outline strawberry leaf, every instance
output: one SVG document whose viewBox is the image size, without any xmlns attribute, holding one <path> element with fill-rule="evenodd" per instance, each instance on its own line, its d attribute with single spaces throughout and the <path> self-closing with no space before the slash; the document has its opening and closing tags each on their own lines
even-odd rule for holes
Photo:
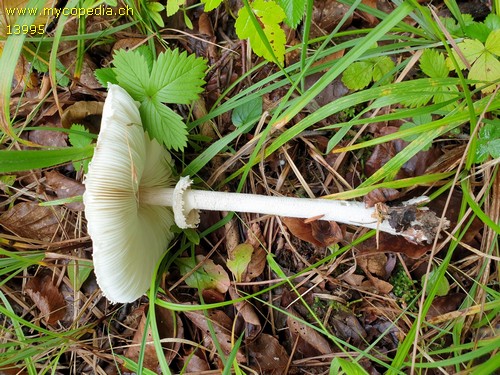
<svg viewBox="0 0 500 375">
<path fill-rule="evenodd" d="M 145 99 L 149 78 L 149 71 L 146 58 L 139 51 L 126 51 L 121 49 L 116 52 L 115 53 L 113 61 L 117 80 L 122 87 L 136 100 L 141 101 Z"/>
<path fill-rule="evenodd" d="M 296 29 L 296 28 L 303 17 L 306 3 L 306 0 L 278 0 L 278 3 L 285 12 L 286 16 L 286 22 L 291 28 Z"/>
<path fill-rule="evenodd" d="M 434 49 L 426 49 L 423 53 L 420 59 L 420 67 L 424 73 L 428 76 L 432 78 L 444 78 L 448 77 L 449 73 L 449 69 L 446 65 L 446 62 L 443 54 Z"/>
<path fill-rule="evenodd" d="M 139 109 L 143 122 L 143 126 L 150 136 L 164 143 L 167 148 L 177 150 L 183 149 L 186 145 L 187 141 L 187 133 L 186 126 L 181 116 L 159 101 L 154 99 L 145 99 L 141 104 Z"/>
<path fill-rule="evenodd" d="M 185 52 L 181 53 L 177 50 L 169 50 L 160 54 L 156 62 L 153 66 L 149 80 L 147 93 L 163 103 L 167 103 L 188 104 L 197 98 L 199 93 L 202 91 L 203 79 L 206 67 L 204 60 L 198 58 L 194 55 L 189 55 Z"/>
</svg>

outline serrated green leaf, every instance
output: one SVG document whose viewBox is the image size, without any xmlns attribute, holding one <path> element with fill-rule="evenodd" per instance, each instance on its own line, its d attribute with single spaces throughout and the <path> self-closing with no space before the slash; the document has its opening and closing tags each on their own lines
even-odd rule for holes
<svg viewBox="0 0 500 375">
<path fill-rule="evenodd" d="M 150 136 L 156 139 L 170 149 L 179 150 L 183 149 L 187 143 L 187 134 L 186 126 L 181 117 L 165 105 L 156 100 L 151 100 L 147 99 L 142 102 L 139 109 L 143 122 L 143 126 Z"/>
<path fill-rule="evenodd" d="M 93 270 L 93 265 L 92 261 L 88 260 L 80 260 L 76 261 L 74 260 L 70 260 L 67 266 L 68 277 L 70 281 L 74 291 L 79 291 L 84 282 L 85 282 Z"/>
<path fill-rule="evenodd" d="M 278 0 L 278 3 L 284 11 L 286 15 L 285 21 L 291 28 L 295 29 L 304 16 L 305 7 L 306 3 L 306 0 Z"/>
<path fill-rule="evenodd" d="M 485 24 L 477 22 L 474 22 L 466 27 L 465 30 L 465 35 L 471 39 L 475 39 L 478 40 L 483 43 L 487 40 L 487 38 L 491 31 Z"/>
<path fill-rule="evenodd" d="M 485 43 L 485 47 L 487 51 L 495 55 L 500 56 L 500 29 L 491 32 L 488 37 Z"/>
<path fill-rule="evenodd" d="M 243 273 L 247 270 L 247 268 L 250 263 L 254 249 L 252 245 L 248 244 L 238 244 L 233 250 L 229 252 L 229 258 L 226 263 L 227 266 L 232 273 L 235 277 L 237 282 L 241 282 Z"/>
<path fill-rule="evenodd" d="M 359 90 L 364 88 L 369 85 L 372 80 L 373 76 L 373 66 L 370 62 L 366 61 L 360 61 L 352 64 L 345 70 L 342 76 L 342 81 L 349 89 L 354 90 Z"/>
<path fill-rule="evenodd" d="M 185 279 L 185 283 L 190 287 L 199 289 L 201 291 L 207 289 L 215 289 L 222 293 L 227 292 L 230 282 L 227 272 L 220 266 L 215 264 L 211 259 L 207 259 L 202 256 L 197 256 L 195 261 L 193 257 L 185 258 L 177 258 L 175 262 L 179 269 L 181 275 L 191 274 Z M 203 264 L 201 266 L 196 268 L 198 262 Z"/>
<path fill-rule="evenodd" d="M 486 18 L 484 21 L 484 23 L 491 31 L 498 30 L 500 29 L 500 16 L 493 13 L 490 13 Z"/>
<path fill-rule="evenodd" d="M 432 78 L 443 78 L 448 77 L 449 73 L 449 69 L 446 65 L 446 62 L 443 54 L 434 49 L 426 49 L 422 54 L 420 61 L 420 67 L 424 73 L 428 76 Z"/>
<path fill-rule="evenodd" d="M 127 51 L 121 49 L 115 52 L 113 62 L 118 83 L 136 100 L 141 101 L 145 100 L 149 79 L 149 72 L 147 60 L 140 52 L 135 50 Z"/>
<path fill-rule="evenodd" d="M 262 114 L 262 107 L 263 105 L 261 96 L 256 96 L 255 98 L 235 108 L 232 113 L 232 120 L 233 124 L 237 127 L 253 122 L 253 123 L 257 122 Z"/>
<path fill-rule="evenodd" d="M 106 88 L 108 87 L 108 83 L 117 84 L 119 84 L 118 83 L 115 71 L 113 68 L 101 68 L 94 71 L 94 74 L 96 78 L 102 86 Z"/>
<path fill-rule="evenodd" d="M 206 61 L 193 55 L 189 55 L 185 52 L 181 53 L 177 50 L 169 50 L 159 55 L 156 62 L 153 67 L 147 88 L 148 95 L 156 97 L 154 98 L 163 103 L 167 103 L 188 104 L 197 98 L 199 93 L 202 92 L 202 86 L 205 82 L 203 78 L 205 74 L 206 66 Z"/>
<path fill-rule="evenodd" d="M 281 65 L 284 60 L 286 37 L 284 32 L 279 25 L 284 19 L 286 15 L 279 5 L 272 0 L 255 0 L 251 5 L 252 10 L 263 30 L 268 42 L 272 49 L 276 58 Z M 265 42 L 261 38 L 247 8 L 244 7 L 240 9 L 235 25 L 237 35 L 241 39 L 249 39 L 252 49 L 255 54 L 264 58 L 269 61 L 274 61 L 273 55 L 268 49 Z"/>
<path fill-rule="evenodd" d="M 387 56 L 381 56 L 370 60 L 373 66 L 372 71 L 372 78 L 374 82 L 380 82 L 384 76 L 394 69 L 395 65 L 391 58 Z M 385 81 L 385 82 L 389 82 L 390 78 Z"/>
<path fill-rule="evenodd" d="M 208 12 L 216 8 L 221 4 L 223 0 L 202 0 L 202 2 L 204 5 L 204 11 L 207 12 Z"/>
<path fill-rule="evenodd" d="M 77 147 L 85 147 L 91 144 L 93 139 L 90 135 L 90 132 L 83 125 L 79 124 L 72 124 L 70 128 L 70 132 L 68 136 L 70 142 L 72 146 Z"/>
</svg>

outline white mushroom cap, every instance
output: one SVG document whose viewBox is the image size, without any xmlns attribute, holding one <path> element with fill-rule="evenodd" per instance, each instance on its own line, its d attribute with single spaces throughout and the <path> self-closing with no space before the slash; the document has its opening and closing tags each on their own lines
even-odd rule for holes
<svg viewBox="0 0 500 375">
<path fill-rule="evenodd" d="M 170 228 L 174 223 L 173 211 L 168 207 L 154 206 L 139 202 L 140 189 L 168 187 L 175 184 L 172 175 L 172 160 L 170 154 L 155 140 L 151 140 L 143 128 L 137 104 L 126 91 L 117 85 L 109 84 L 108 95 L 104 105 L 100 132 L 92 161 L 85 181 L 86 191 L 83 196 L 89 233 L 93 242 L 93 252 L 94 268 L 98 283 L 105 297 L 112 302 L 132 302 L 144 294 L 149 287 L 155 266 L 166 250 L 173 237 Z"/>
</svg>

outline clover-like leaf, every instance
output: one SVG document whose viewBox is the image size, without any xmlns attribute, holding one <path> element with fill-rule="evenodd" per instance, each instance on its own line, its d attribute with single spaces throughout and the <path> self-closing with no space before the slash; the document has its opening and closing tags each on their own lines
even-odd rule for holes
<svg viewBox="0 0 500 375">
<path fill-rule="evenodd" d="M 282 8 L 272 0 L 255 0 L 251 5 L 251 9 L 257 21 L 257 23 L 263 32 L 266 40 L 263 40 L 255 22 L 252 20 L 252 16 L 246 7 L 240 9 L 235 25 L 237 35 L 241 39 L 249 39 L 253 52 L 259 56 L 263 57 L 269 61 L 276 61 L 282 64 L 284 60 L 286 37 L 284 32 L 279 25 L 285 18 L 285 14 Z"/>
</svg>

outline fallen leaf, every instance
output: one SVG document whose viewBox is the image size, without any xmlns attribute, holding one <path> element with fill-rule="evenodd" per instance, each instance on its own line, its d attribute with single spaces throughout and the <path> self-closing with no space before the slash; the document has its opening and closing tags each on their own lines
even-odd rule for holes
<svg viewBox="0 0 500 375">
<path fill-rule="evenodd" d="M 53 282 L 51 274 L 40 274 L 31 278 L 27 283 L 24 291 L 33 301 L 41 313 L 42 317 L 46 322 L 48 324 L 52 325 L 64 318 L 67 309 L 65 300 L 58 287 Z"/>
<path fill-rule="evenodd" d="M 226 265 L 236 278 L 236 282 L 241 282 L 243 273 L 246 272 L 248 266 L 251 260 L 252 255 L 254 250 L 253 246 L 249 244 L 240 244 L 228 251 L 228 258 Z"/>
<path fill-rule="evenodd" d="M 46 182 L 50 189 L 54 191 L 58 198 L 61 199 L 80 196 L 84 193 L 85 189 L 84 185 L 81 183 L 63 175 L 55 170 L 45 172 Z M 73 202 L 65 204 L 65 206 L 73 210 L 78 211 L 83 211 L 84 207 L 83 202 Z"/>
<path fill-rule="evenodd" d="M 250 302 L 246 301 L 232 303 L 238 312 L 238 315 L 242 317 L 245 325 L 246 340 L 252 340 L 260 333 L 261 329 L 261 324 L 257 314 L 254 307 Z M 233 286 L 229 287 L 229 292 L 231 299 L 235 300 L 241 297 L 237 292 Z"/>
<path fill-rule="evenodd" d="M 387 262 L 387 256 L 383 253 L 375 253 L 367 256 L 357 257 L 357 263 L 364 271 L 368 271 L 370 274 L 374 274 L 382 278 L 387 278 L 386 266 Z"/>
<path fill-rule="evenodd" d="M 378 188 L 371 191 L 363 198 L 364 204 L 365 202 L 366 207 L 372 207 L 378 203 L 383 203 L 394 200 L 399 198 L 401 194 L 398 190 L 390 188 Z"/>
<path fill-rule="evenodd" d="M 59 218 L 62 218 L 62 208 L 58 207 L 45 207 L 39 206 L 37 202 L 22 202 L 15 205 L 6 212 L 0 215 L 0 223 L 4 228 L 20 237 L 28 239 L 34 239 L 46 242 L 50 242 L 55 239 L 59 238 L 58 234 L 60 226 Z"/>
<path fill-rule="evenodd" d="M 376 145 L 373 150 L 371 155 L 365 163 L 365 174 L 370 177 L 397 154 L 403 150 L 409 143 L 404 141 L 401 139 L 396 139 L 391 141 Z M 426 169 L 432 165 L 437 160 L 441 154 L 439 148 L 433 146 L 428 150 L 419 152 L 406 162 L 397 173 L 395 179 L 409 178 L 425 174 Z M 374 132 L 375 136 L 381 136 L 391 134 L 399 130 L 398 126 L 386 126 Z"/>
<path fill-rule="evenodd" d="M 185 281 L 188 286 L 201 290 L 213 288 L 221 293 L 226 293 L 230 284 L 229 276 L 222 266 L 216 264 L 210 259 L 208 259 L 201 255 L 196 256 L 196 260 L 191 257 L 187 258 L 177 258 L 175 262 L 178 265 L 181 275 L 189 274 Z M 202 263 L 199 267 L 196 265 Z"/>
<path fill-rule="evenodd" d="M 206 313 L 215 333 L 215 338 L 219 344 L 225 355 L 229 355 L 233 349 L 233 343 L 237 338 L 233 340 L 232 329 L 232 321 L 225 313 L 219 310 L 214 310 Z M 205 346 L 209 348 L 213 348 L 213 338 L 208 324 L 207 317 L 203 312 L 196 311 L 194 312 L 184 312 L 187 318 L 197 327 L 201 330 L 201 332 Z M 239 348 L 236 355 L 236 360 L 240 363 L 246 363 L 246 358 L 241 348 Z"/>
<path fill-rule="evenodd" d="M 247 350 L 250 360 L 250 366 L 255 369 L 257 373 L 264 374 L 262 373 L 277 375 L 285 374 L 289 360 L 289 357 L 287 352 L 275 337 L 267 334 L 259 334 L 256 339 L 250 342 L 247 346 Z"/>
<path fill-rule="evenodd" d="M 246 243 L 252 245 L 254 249 L 252 255 L 250 262 L 247 267 L 246 272 L 243 274 L 242 279 L 243 282 L 248 282 L 252 280 L 261 275 L 265 268 L 267 263 L 266 260 L 267 253 L 264 248 L 266 245 L 265 241 L 258 224 L 254 223 L 249 230 L 247 234 L 247 238 Z"/>
<path fill-rule="evenodd" d="M 136 362 L 138 362 L 141 355 L 143 355 L 143 366 L 148 369 L 158 373 L 159 361 L 153 341 L 153 337 L 151 327 L 146 327 L 147 317 L 147 313 L 150 305 L 141 306 L 141 318 L 131 343 L 124 356 Z M 183 324 L 174 311 L 155 306 L 156 322 L 160 339 L 173 338 L 183 338 Z M 166 342 L 162 344 L 164 351 L 165 359 L 170 363 L 177 355 L 180 348 L 180 341 Z M 146 334 L 144 351 L 141 353 L 143 340 Z"/>
<path fill-rule="evenodd" d="M 69 130 L 72 124 L 82 124 L 93 133 L 98 133 L 100 125 L 100 121 L 104 104 L 103 102 L 89 101 L 79 101 L 68 107 L 64 110 L 61 119 L 62 127 Z"/>
<path fill-rule="evenodd" d="M 67 147 L 68 145 L 67 141 L 68 137 L 64 132 L 57 131 L 47 130 L 42 126 L 40 126 L 35 130 L 30 131 L 28 137 L 29 141 L 42 146 L 55 147 Z"/>
<path fill-rule="evenodd" d="M 185 371 L 185 373 L 201 373 L 210 370 L 210 366 L 206 358 L 200 350 L 196 350 L 188 353 L 182 357 L 184 364 L 183 368 Z"/>
<path fill-rule="evenodd" d="M 427 318 L 433 318 L 455 311 L 459 308 L 461 304 L 464 300 L 466 296 L 464 293 L 451 293 L 444 296 L 438 296 L 434 298 L 432 303 L 427 314 Z"/>
<path fill-rule="evenodd" d="M 340 21 L 349 10 L 349 6 L 333 0 L 320 0 L 314 2 L 313 12 L 312 17 L 313 21 L 311 24 L 310 39 L 327 35 L 332 32 L 334 28 L 338 25 Z M 351 15 L 342 26 L 342 28 L 349 27 L 352 21 L 352 13 Z"/>
<path fill-rule="evenodd" d="M 328 221 L 318 220 L 309 222 L 303 219 L 284 217 L 281 219 L 293 235 L 304 241 L 311 243 L 316 246 L 321 247 L 330 246 L 339 242 L 343 237 L 342 231 L 337 223 Z"/>
<path fill-rule="evenodd" d="M 291 343 L 298 339 L 299 341 L 297 345 L 297 351 L 307 357 L 311 357 L 321 355 L 325 355 L 331 353 L 332 351 L 327 340 L 317 331 L 309 326 L 299 321 L 298 315 L 293 308 L 288 308 L 287 324 L 291 337 Z"/>
</svg>

